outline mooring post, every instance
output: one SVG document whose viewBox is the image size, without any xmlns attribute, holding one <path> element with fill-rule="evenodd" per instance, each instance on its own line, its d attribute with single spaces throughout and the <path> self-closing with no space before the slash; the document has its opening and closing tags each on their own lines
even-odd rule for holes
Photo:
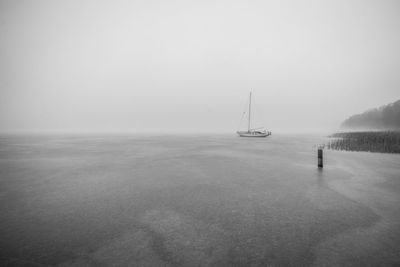
<svg viewBox="0 0 400 267">
<path fill-rule="evenodd" d="M 323 168 L 323 150 L 320 146 L 318 149 L 318 168 Z"/>
</svg>

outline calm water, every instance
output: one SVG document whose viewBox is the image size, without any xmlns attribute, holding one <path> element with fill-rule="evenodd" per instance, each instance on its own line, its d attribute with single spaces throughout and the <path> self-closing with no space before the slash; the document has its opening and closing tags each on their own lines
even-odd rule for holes
<svg viewBox="0 0 400 267">
<path fill-rule="evenodd" d="M 393 266 L 400 264 L 400 155 L 325 151 L 325 169 L 319 172 L 316 166 L 316 145 L 324 141 L 324 137 L 274 135 L 265 139 L 249 139 L 232 136 L 60 136 L 0 136 L 0 265 L 23 266 L 57 265 L 66 266 L 326 266 Z"/>
</svg>

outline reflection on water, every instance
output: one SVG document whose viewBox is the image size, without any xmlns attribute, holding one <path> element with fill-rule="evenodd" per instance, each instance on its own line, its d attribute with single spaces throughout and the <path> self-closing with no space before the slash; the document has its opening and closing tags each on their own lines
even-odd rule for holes
<svg viewBox="0 0 400 267">
<path fill-rule="evenodd" d="M 177 266 L 282 266 L 341 265 L 347 263 L 362 266 L 400 261 L 394 250 L 400 243 L 400 238 L 393 238 L 399 231 L 399 194 L 385 187 L 385 183 L 399 183 L 392 177 L 399 172 L 397 164 L 399 156 L 327 151 L 324 156 L 324 169 L 318 171 L 315 145 L 324 142 L 322 137 L 304 136 L 297 137 L 274 135 L 265 139 L 250 139 L 222 136 L 158 136 L 151 137 L 129 136 L 6 136 L 0 137 L 0 210 L 2 217 L 0 224 L 0 263 L 11 265 L 33 263 L 52 265 Z M 361 241 L 364 245 L 353 249 Z"/>
</svg>

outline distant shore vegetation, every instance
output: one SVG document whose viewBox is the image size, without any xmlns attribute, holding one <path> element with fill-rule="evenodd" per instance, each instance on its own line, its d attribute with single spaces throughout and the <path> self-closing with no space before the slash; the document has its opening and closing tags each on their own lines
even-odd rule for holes
<svg viewBox="0 0 400 267">
<path fill-rule="evenodd" d="M 400 153 L 400 131 L 366 131 L 362 132 L 343 132 L 335 133 L 330 136 L 333 140 L 327 143 L 326 148 L 336 150 L 357 151 L 364 151 L 386 153 Z"/>
<path fill-rule="evenodd" d="M 391 130 L 396 131 L 400 130 L 400 100 L 395 102 L 378 108 L 371 109 L 361 114 L 354 115 L 345 120 L 340 127 L 345 130 L 347 129 L 358 130 L 374 129 L 382 131 L 387 130 Z"/>
</svg>

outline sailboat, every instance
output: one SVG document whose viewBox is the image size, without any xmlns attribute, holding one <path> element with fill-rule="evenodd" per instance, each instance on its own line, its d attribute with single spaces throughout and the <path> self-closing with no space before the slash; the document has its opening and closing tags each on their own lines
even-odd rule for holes
<svg viewBox="0 0 400 267">
<path fill-rule="evenodd" d="M 246 131 L 237 131 L 237 134 L 241 137 L 266 137 L 272 134 L 271 132 L 266 130 L 264 127 L 253 129 L 251 129 L 251 100 L 252 94 L 250 91 L 249 100 L 248 119 L 248 130 Z"/>
</svg>

